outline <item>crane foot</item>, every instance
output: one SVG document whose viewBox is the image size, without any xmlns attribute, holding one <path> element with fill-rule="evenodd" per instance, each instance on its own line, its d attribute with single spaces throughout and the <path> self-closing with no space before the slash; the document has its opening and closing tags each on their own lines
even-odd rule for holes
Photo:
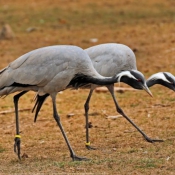
<svg viewBox="0 0 175 175">
<path fill-rule="evenodd" d="M 144 137 L 146 141 L 151 143 L 158 142 L 164 142 L 164 140 L 160 139 L 152 139 L 148 137 Z"/>
<path fill-rule="evenodd" d="M 15 140 L 14 147 L 14 152 L 17 154 L 19 159 L 21 160 L 20 153 L 20 142 L 21 142 L 19 137 L 15 137 L 14 142 Z"/>
<path fill-rule="evenodd" d="M 86 148 L 89 150 L 95 150 L 98 149 L 90 146 L 90 145 L 86 145 Z"/>
<path fill-rule="evenodd" d="M 90 160 L 90 159 L 83 157 L 79 157 L 75 155 L 70 156 L 72 157 L 73 161 L 86 161 Z"/>
</svg>

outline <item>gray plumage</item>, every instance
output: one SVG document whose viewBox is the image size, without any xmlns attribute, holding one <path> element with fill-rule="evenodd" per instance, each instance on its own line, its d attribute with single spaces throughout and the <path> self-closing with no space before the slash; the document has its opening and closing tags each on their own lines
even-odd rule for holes
<svg viewBox="0 0 175 175">
<path fill-rule="evenodd" d="M 104 76 L 111 76 L 116 75 L 122 71 L 125 70 L 137 70 L 136 62 L 136 58 L 135 55 L 131 49 L 127 46 L 122 44 L 110 43 L 108 44 L 102 44 L 85 49 L 85 50 L 91 59 L 94 67 L 97 71 L 100 74 Z"/>
</svg>

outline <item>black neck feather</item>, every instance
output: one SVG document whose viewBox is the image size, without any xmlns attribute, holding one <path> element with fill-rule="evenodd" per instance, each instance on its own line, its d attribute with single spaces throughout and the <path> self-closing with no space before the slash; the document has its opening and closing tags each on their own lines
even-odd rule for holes
<svg viewBox="0 0 175 175">
<path fill-rule="evenodd" d="M 157 80 L 147 80 L 147 82 L 146 82 L 148 87 L 150 87 L 156 84 L 159 84 L 168 88 L 172 90 L 175 90 L 175 86 L 174 85 L 164 81 L 160 79 L 155 79 Z"/>
<path fill-rule="evenodd" d="M 76 89 L 87 85 L 90 84 L 105 85 L 112 84 L 118 81 L 114 79 L 116 78 L 106 78 L 102 79 L 94 78 L 90 76 L 82 74 L 76 74 L 74 77 L 69 83 L 67 87 L 69 88 L 70 87 L 76 88 Z"/>
</svg>

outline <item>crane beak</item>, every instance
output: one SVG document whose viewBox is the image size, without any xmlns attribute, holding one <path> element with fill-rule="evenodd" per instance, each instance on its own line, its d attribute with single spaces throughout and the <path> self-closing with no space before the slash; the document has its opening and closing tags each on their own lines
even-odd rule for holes
<svg viewBox="0 0 175 175">
<path fill-rule="evenodd" d="M 147 86 L 148 85 L 144 85 L 142 86 L 145 91 L 152 97 L 153 97 L 152 93 L 151 92 Z"/>
</svg>

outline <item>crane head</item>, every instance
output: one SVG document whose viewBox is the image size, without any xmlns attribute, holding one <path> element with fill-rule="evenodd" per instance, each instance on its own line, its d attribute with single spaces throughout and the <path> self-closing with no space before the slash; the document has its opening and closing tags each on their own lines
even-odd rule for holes
<svg viewBox="0 0 175 175">
<path fill-rule="evenodd" d="M 122 82 L 127 84 L 136 89 L 145 90 L 151 97 L 152 95 L 152 94 L 148 87 L 146 83 L 146 81 L 143 74 L 137 70 L 130 70 L 126 71 L 123 71 L 117 75 L 118 82 Z"/>
<path fill-rule="evenodd" d="M 158 72 L 160 73 L 156 73 L 151 76 L 148 78 L 146 84 L 147 82 L 148 87 L 152 86 L 156 84 L 159 84 L 168 88 L 174 91 L 175 91 L 175 78 L 171 73 L 167 72 Z"/>
</svg>

